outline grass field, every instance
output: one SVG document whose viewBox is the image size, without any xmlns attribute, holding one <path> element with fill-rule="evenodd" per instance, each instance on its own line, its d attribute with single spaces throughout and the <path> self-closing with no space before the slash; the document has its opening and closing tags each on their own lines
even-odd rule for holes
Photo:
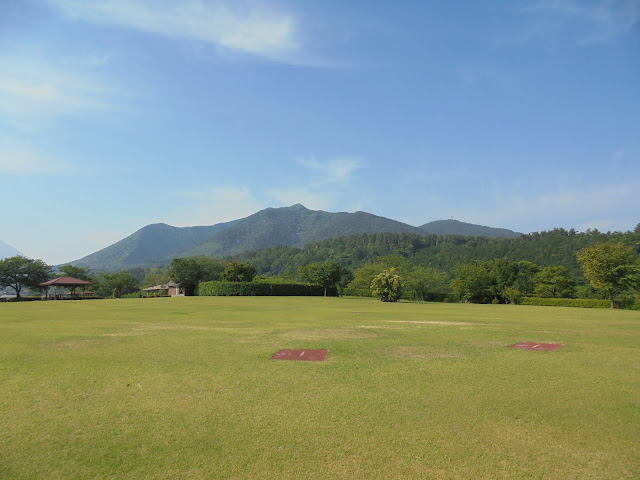
<svg viewBox="0 0 640 480">
<path fill-rule="evenodd" d="M 245 479 L 277 478 L 378 479 L 480 478 L 609 479 L 640 478 L 640 312 L 490 305 L 406 303 L 385 304 L 369 299 L 244 297 L 198 297 L 0 304 L 0 479 L 197 479 L 222 478 Z M 272 354 L 285 348 L 329 349 L 326 362 L 270 361 Z M 514 350 L 506 346 L 525 341 L 564 344 L 554 352 Z"/>
</svg>

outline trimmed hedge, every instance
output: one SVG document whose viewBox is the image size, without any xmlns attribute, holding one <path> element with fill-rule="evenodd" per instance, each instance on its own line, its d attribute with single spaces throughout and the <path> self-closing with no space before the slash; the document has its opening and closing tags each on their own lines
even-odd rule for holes
<svg viewBox="0 0 640 480">
<path fill-rule="evenodd" d="M 553 298 L 528 297 L 524 297 L 518 302 L 522 305 L 547 306 L 577 307 L 584 308 L 610 308 L 610 300 L 590 299 Z"/>
<path fill-rule="evenodd" d="M 367 289 L 351 288 L 347 287 L 343 289 L 343 295 L 345 296 L 366 297 L 372 297 L 371 289 Z"/>
<path fill-rule="evenodd" d="M 324 296 L 324 289 L 322 286 L 313 284 L 291 283 L 240 282 L 212 281 L 199 283 L 197 294 L 200 296 Z M 336 288 L 329 288 L 326 295 L 333 296 L 337 296 Z"/>
</svg>

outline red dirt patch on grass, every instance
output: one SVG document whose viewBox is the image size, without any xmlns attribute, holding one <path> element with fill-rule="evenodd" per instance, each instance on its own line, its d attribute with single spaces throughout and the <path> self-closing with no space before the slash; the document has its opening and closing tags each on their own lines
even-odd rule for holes
<svg viewBox="0 0 640 480">
<path fill-rule="evenodd" d="M 551 344 L 528 342 L 523 342 L 509 346 L 509 348 L 529 350 L 545 351 L 549 351 L 557 349 L 563 345 L 559 344 Z"/>
<path fill-rule="evenodd" d="M 291 360 L 314 361 L 324 361 L 329 350 L 319 350 L 297 349 L 285 349 L 280 351 L 273 355 L 272 359 L 277 360 Z"/>
</svg>

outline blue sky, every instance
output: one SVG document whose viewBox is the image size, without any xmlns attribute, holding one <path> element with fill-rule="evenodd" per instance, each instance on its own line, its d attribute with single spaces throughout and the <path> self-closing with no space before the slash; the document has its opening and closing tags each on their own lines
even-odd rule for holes
<svg viewBox="0 0 640 480">
<path fill-rule="evenodd" d="M 572 0 L 494 1 L 330 1 L 2 0 L 0 6 L 0 239 L 30 256 L 53 264 L 74 260 L 106 246 L 151 223 L 162 222 L 177 226 L 208 225 L 249 215 L 261 209 L 296 204 L 327 211 L 365 211 L 417 225 L 445 217 L 524 232 L 564 228 L 612 230 L 632 230 L 640 220 L 640 6 L 639 0 L 576 1 Z"/>
</svg>

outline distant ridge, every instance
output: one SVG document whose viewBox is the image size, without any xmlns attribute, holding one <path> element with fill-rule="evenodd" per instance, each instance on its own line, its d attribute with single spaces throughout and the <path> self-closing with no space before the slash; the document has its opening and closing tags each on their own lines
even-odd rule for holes
<svg viewBox="0 0 640 480">
<path fill-rule="evenodd" d="M 0 259 L 16 256 L 21 255 L 19 256 L 23 256 L 25 255 L 10 245 L 0 240 Z"/>
<path fill-rule="evenodd" d="M 212 256 L 223 256 L 276 245 L 302 246 L 308 243 L 355 233 L 375 233 L 379 232 L 408 233 L 420 233 L 419 229 L 403 223 L 363 212 L 347 213 L 343 212 L 335 213 L 309 210 L 299 203 L 290 207 L 276 208 L 267 208 L 237 222 L 228 228 L 218 233 L 204 243 L 183 252 L 179 256 L 207 255 Z"/>
<path fill-rule="evenodd" d="M 204 241 L 215 233 L 228 227 L 234 222 L 228 222 L 210 226 L 176 227 L 161 223 L 146 226 L 129 236 L 110 246 L 70 263 L 76 266 L 88 267 L 95 270 L 113 271 L 136 266 L 146 266 L 161 265 L 169 261 L 180 252 Z"/>
<path fill-rule="evenodd" d="M 354 213 L 340 212 L 334 213 L 310 210 L 299 203 L 290 207 L 268 208 L 244 218 L 210 226 L 176 227 L 160 223 L 146 226 L 129 236 L 112 245 L 78 260 L 68 263 L 97 270 L 114 271 L 139 266 L 145 267 L 169 264 L 172 258 L 203 255 L 215 257 L 221 257 L 278 245 L 300 247 L 312 242 L 359 233 L 411 233 L 421 235 L 432 233 L 442 234 L 479 235 L 490 237 L 519 236 L 510 230 L 485 227 L 452 220 L 432 222 L 418 228 L 398 221 L 359 211 Z"/>
<path fill-rule="evenodd" d="M 462 222 L 453 219 L 447 220 L 439 220 L 430 222 L 418 227 L 423 232 L 440 235 L 448 235 L 455 234 L 469 236 L 485 236 L 491 238 L 501 238 L 499 237 L 511 238 L 520 236 L 522 234 L 503 228 L 496 228 Z"/>
</svg>

